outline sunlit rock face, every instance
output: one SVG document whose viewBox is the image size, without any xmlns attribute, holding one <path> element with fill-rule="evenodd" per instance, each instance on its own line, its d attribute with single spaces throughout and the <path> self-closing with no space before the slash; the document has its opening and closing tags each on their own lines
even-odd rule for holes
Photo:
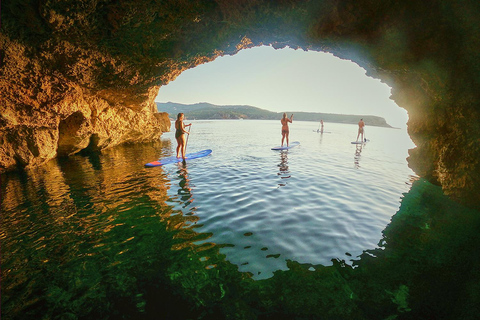
<svg viewBox="0 0 480 320">
<path fill-rule="evenodd" d="M 409 164 L 417 173 L 442 186 L 446 194 L 479 208 L 480 166 L 480 117 L 479 104 L 480 60 L 479 7 L 476 1 L 339 1 L 259 1 L 252 0 L 180 1 L 105 1 L 81 0 L 36 2 L 27 0 L 2 3 L 2 32 L 0 36 L 1 64 L 0 168 L 5 171 L 18 165 L 27 166 L 38 165 L 58 155 L 71 155 L 85 148 L 102 149 L 126 142 L 155 140 L 171 126 L 166 114 L 156 112 L 154 102 L 159 87 L 171 81 L 184 70 L 252 46 L 267 45 L 330 52 L 341 58 L 352 60 L 367 70 L 368 75 L 382 80 L 392 87 L 392 99 L 409 113 L 408 131 L 418 147 L 410 151 Z"/>
</svg>

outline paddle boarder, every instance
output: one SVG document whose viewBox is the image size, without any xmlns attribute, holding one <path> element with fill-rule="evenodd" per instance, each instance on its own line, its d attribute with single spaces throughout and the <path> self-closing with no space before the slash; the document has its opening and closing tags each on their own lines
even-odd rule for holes
<svg viewBox="0 0 480 320">
<path fill-rule="evenodd" d="M 185 133 L 186 134 L 190 134 L 189 132 L 185 130 L 185 127 L 191 126 L 192 124 L 185 125 L 183 122 L 184 120 L 184 113 L 178 113 L 177 118 L 175 122 L 175 137 L 177 141 L 176 155 L 178 159 L 179 158 L 179 154 L 181 150 L 182 159 L 185 159 L 186 145 Z"/>
<path fill-rule="evenodd" d="M 358 142 L 358 139 L 361 134 L 362 139 L 361 141 L 365 140 L 364 139 L 364 130 L 365 124 L 363 120 L 363 118 L 361 119 L 360 120 L 358 124 L 359 127 L 356 141 Z"/>
<path fill-rule="evenodd" d="M 321 129 L 320 132 L 318 128 L 317 130 L 317 134 L 319 132 L 323 134 L 324 126 L 323 119 L 320 120 Z"/>
<path fill-rule="evenodd" d="M 282 120 L 281 118 L 282 130 L 282 138 L 281 145 L 283 148 L 284 141 L 286 137 L 287 145 L 288 147 L 289 145 L 289 128 L 288 124 L 289 122 L 292 123 L 293 119 L 293 113 L 290 118 L 288 118 L 286 113 L 284 113 L 283 116 Z"/>
</svg>

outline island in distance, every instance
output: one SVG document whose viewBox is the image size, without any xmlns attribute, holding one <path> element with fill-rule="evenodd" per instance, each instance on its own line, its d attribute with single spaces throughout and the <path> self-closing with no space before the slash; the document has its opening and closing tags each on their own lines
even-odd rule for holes
<svg viewBox="0 0 480 320">
<path fill-rule="evenodd" d="M 205 120 L 220 119 L 244 119 L 267 120 L 280 120 L 284 113 L 274 112 L 251 106 L 241 105 L 223 105 L 221 106 L 203 102 L 194 104 L 183 104 L 171 102 L 163 103 L 156 102 L 158 112 L 168 112 L 170 119 L 176 119 L 177 114 L 180 112 L 184 113 L 187 119 Z M 288 116 L 293 113 L 295 120 L 304 121 L 313 121 L 318 122 L 322 120 L 325 122 L 340 123 L 357 124 L 360 118 L 363 118 L 366 123 L 370 126 L 375 126 L 392 128 L 383 117 L 368 115 L 350 115 L 326 113 L 304 112 L 287 112 Z"/>
</svg>

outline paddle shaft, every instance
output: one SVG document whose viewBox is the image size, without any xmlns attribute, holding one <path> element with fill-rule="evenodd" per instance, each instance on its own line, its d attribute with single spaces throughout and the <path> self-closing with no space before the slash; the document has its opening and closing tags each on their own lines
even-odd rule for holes
<svg viewBox="0 0 480 320">
<path fill-rule="evenodd" d="M 185 145 L 185 153 L 186 155 L 186 150 L 188 142 L 188 139 L 190 134 L 188 134 L 187 137 Z M 191 127 L 191 126 L 190 124 L 188 132 L 190 133 Z"/>
</svg>

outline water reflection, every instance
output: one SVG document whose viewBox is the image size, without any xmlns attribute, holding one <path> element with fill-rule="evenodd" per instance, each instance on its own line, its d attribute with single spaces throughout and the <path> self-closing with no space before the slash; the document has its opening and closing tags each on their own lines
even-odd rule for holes
<svg viewBox="0 0 480 320">
<path fill-rule="evenodd" d="M 277 166 L 279 167 L 279 172 L 276 174 L 282 179 L 287 179 L 291 177 L 288 164 L 288 150 L 282 150 L 280 153 L 280 162 Z M 277 184 L 280 186 L 286 186 L 286 181 L 284 180 L 280 180 L 282 181 Z"/>
<path fill-rule="evenodd" d="M 321 313 L 331 319 L 474 319 L 478 314 L 480 279 L 477 267 L 480 263 L 479 242 L 480 213 L 462 206 L 443 195 L 440 188 L 421 180 L 414 181 L 410 192 L 404 195 L 400 208 L 384 231 L 378 249 L 365 248 L 365 252 L 355 260 L 353 268 L 341 260 L 332 260 L 333 266 L 315 265 L 291 260 L 287 262 L 288 270 L 275 272 L 273 277 L 257 281 L 227 261 L 216 244 L 203 242 L 210 235 L 197 232 L 198 221 L 194 204 L 195 181 L 192 169 L 180 164 L 171 173 L 167 170 L 145 170 L 142 164 L 158 156 L 159 146 L 119 148 L 103 154 L 96 160 L 81 156 L 50 162 L 43 167 L 12 174 L 2 175 L 0 217 L 2 299 L 1 303 L 2 317 L 6 319 L 156 319 L 161 318 L 180 319 L 318 319 Z M 278 166 L 281 179 L 290 177 L 287 151 L 282 151 Z M 272 248 L 261 247 L 266 252 Z M 244 233 L 253 239 L 255 235 Z"/>
<path fill-rule="evenodd" d="M 102 170 L 102 166 L 101 155 L 100 151 L 97 151 L 93 150 L 91 151 L 83 151 L 81 154 L 85 156 L 87 158 L 91 165 L 94 170 L 98 171 Z"/>
<path fill-rule="evenodd" d="M 189 178 L 188 177 L 187 163 L 185 162 L 181 162 L 177 163 L 177 165 L 178 169 L 177 174 L 179 179 L 180 179 L 179 183 L 179 187 L 180 187 L 177 192 L 180 197 L 180 199 L 183 203 L 183 208 L 185 208 L 190 205 L 193 201 L 194 200 L 192 196 Z"/>
<path fill-rule="evenodd" d="M 166 147 L 161 144 L 113 148 L 97 157 L 78 155 L 70 158 L 51 161 L 41 167 L 16 173 L 2 174 L 0 239 L 2 243 L 1 259 L 2 299 L 2 316 L 6 319 L 36 319 L 77 318 L 106 319 L 115 313 L 139 318 L 156 304 L 162 309 L 160 300 L 147 304 L 152 297 L 165 297 L 171 294 L 168 274 L 185 262 L 191 265 L 192 241 L 200 237 L 191 229 L 198 219 L 194 216 L 185 216 L 167 204 L 168 177 L 160 171 L 145 170 L 142 164 L 158 155 L 158 148 Z M 187 172 L 183 169 L 179 171 L 182 202 L 192 202 Z M 168 310 L 178 309 L 175 303 L 167 307 Z M 182 314 L 189 311 L 175 310 L 173 314 Z M 215 256 L 214 248 L 208 253 L 211 257 Z M 202 266 L 195 265 L 195 270 L 202 270 Z"/>
<path fill-rule="evenodd" d="M 354 159 L 354 165 L 355 169 L 359 169 L 360 167 L 361 151 L 362 153 L 363 144 L 357 144 L 356 147 Z"/>
</svg>

